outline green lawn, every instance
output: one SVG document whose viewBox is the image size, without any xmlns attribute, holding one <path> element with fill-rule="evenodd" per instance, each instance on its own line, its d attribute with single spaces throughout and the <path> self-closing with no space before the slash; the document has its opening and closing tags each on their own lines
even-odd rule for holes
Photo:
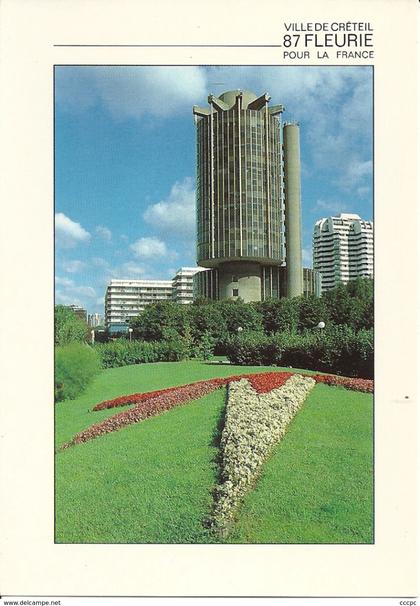
<svg viewBox="0 0 420 606">
<path fill-rule="evenodd" d="M 372 399 L 370 395 L 319 384 L 313 390 L 272 457 L 267 463 L 254 491 L 248 494 L 240 513 L 237 525 L 229 538 L 231 543 L 373 543 L 373 484 Z"/>
<path fill-rule="evenodd" d="M 221 389 L 198 400 L 92 441 L 57 453 L 56 466 L 56 542 L 67 543 L 206 543 L 215 540 L 202 523 L 211 510 L 211 492 L 217 478 L 216 460 L 218 439 L 225 402 L 225 389 Z M 287 543 L 372 542 L 372 396 L 318 384 L 313 391 L 266 467 L 253 493 L 248 496 L 240 512 L 236 528 L 229 542 L 282 542 Z M 103 371 L 81 398 L 56 404 L 56 436 L 58 445 L 68 440 L 78 431 L 123 409 L 89 412 L 96 403 L 120 395 L 179 385 L 207 378 L 268 370 L 273 367 L 239 367 L 191 361 L 130 366 Z"/>
<path fill-rule="evenodd" d="M 56 468 L 56 542 L 118 543 L 201 543 L 211 541 L 202 523 L 212 504 L 211 490 L 216 476 L 215 456 L 218 452 L 215 443 L 218 421 L 225 403 L 225 388 L 184 406 L 178 407 L 162 415 L 59 453 Z"/>
<path fill-rule="evenodd" d="M 93 406 L 101 401 L 123 395 L 127 395 L 138 392 L 143 392 L 186 384 L 205 379 L 248 373 L 278 370 L 283 370 L 277 367 L 265 367 L 261 366 L 247 367 L 222 364 L 213 364 L 196 361 L 185 361 L 181 362 L 164 362 L 138 365 L 109 369 L 97 376 L 83 395 L 75 400 L 61 402 L 56 405 L 56 444 L 60 445 L 70 439 L 74 434 L 95 423 L 124 409 L 123 408 L 94 412 L 90 412 Z"/>
</svg>

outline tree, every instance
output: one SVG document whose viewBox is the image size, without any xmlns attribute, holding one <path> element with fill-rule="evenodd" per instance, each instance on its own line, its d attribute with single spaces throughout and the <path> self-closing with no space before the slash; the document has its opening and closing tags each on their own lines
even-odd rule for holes
<svg viewBox="0 0 420 606">
<path fill-rule="evenodd" d="M 297 331 L 299 313 L 298 306 L 295 299 L 282 298 L 280 299 L 269 299 L 255 304 L 255 308 L 261 315 L 264 329 L 267 334 L 271 334 L 279 332 L 293 332 Z"/>
<path fill-rule="evenodd" d="M 316 328 L 319 322 L 322 321 L 326 322 L 328 315 L 327 308 L 324 300 L 314 295 L 307 296 L 295 300 L 298 307 L 298 326 L 299 330 Z"/>
<path fill-rule="evenodd" d="M 133 329 L 133 336 L 146 341 L 160 341 L 164 339 L 164 333 L 169 329 L 176 331 L 179 335 L 183 335 L 189 325 L 189 320 L 187 306 L 169 301 L 161 301 L 149 305 L 136 317 L 130 321 L 130 325 Z"/>
<path fill-rule="evenodd" d="M 76 315 L 72 309 L 62 305 L 56 305 L 54 311 L 54 339 L 55 345 L 60 346 L 75 342 L 84 342 L 87 338 L 89 329 L 87 323 L 82 320 Z"/>
<path fill-rule="evenodd" d="M 253 305 L 239 300 L 225 300 L 218 303 L 222 317 L 226 324 L 226 330 L 229 335 L 236 334 L 239 327 L 247 331 L 262 331 L 263 327 L 261 315 Z"/>
<path fill-rule="evenodd" d="M 200 303 L 192 305 L 189 309 L 193 334 L 195 339 L 200 339 L 206 333 L 210 334 L 215 339 L 223 337 L 227 332 L 226 320 L 224 318 L 219 304 L 214 302 L 204 302 L 203 299 Z"/>
<path fill-rule="evenodd" d="M 350 296 L 358 301 L 358 305 L 357 314 L 354 318 L 355 328 L 373 328 L 374 320 L 374 284 L 372 278 L 358 278 L 355 280 L 351 281 L 346 285 Z"/>
<path fill-rule="evenodd" d="M 355 328 L 369 328 L 373 327 L 373 280 L 365 278 L 359 278 L 346 284 L 342 283 L 325 293 L 322 298 L 326 305 L 331 321 L 336 324 L 346 324 Z"/>
</svg>

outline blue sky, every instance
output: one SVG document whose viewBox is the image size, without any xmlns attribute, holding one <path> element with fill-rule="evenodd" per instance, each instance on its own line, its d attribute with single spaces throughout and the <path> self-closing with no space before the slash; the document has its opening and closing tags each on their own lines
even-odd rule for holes
<svg viewBox="0 0 420 606">
<path fill-rule="evenodd" d="M 56 303 L 83 305 L 90 312 L 103 313 L 103 300 L 107 283 L 114 278 L 149 278 L 170 279 L 178 267 L 195 265 L 195 130 L 191 105 L 205 105 L 208 93 L 218 94 L 229 89 L 249 89 L 258 95 L 268 91 L 274 104 L 285 104 L 284 120 L 297 120 L 301 127 L 303 256 L 305 266 L 311 266 L 313 225 L 319 218 L 343 212 L 358 213 L 363 219 L 372 219 L 372 71 L 370 67 L 257 67 L 227 66 L 220 67 L 64 66 L 55 69 L 55 200 L 56 240 Z"/>
</svg>

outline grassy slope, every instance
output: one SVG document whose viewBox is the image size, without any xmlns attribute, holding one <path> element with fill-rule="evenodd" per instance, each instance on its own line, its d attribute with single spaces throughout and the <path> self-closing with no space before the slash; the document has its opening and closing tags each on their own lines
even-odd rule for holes
<svg viewBox="0 0 420 606">
<path fill-rule="evenodd" d="M 211 539 L 201 523 L 210 511 L 212 500 L 211 492 L 217 473 L 215 458 L 217 453 L 216 438 L 218 421 L 225 404 L 225 389 L 221 389 L 196 401 L 122 430 L 59 453 L 56 464 L 56 541 L 68 543 L 204 543 Z"/>
<path fill-rule="evenodd" d="M 248 494 L 240 513 L 237 525 L 228 542 L 242 543 L 372 543 L 373 499 L 372 399 L 370 395 L 319 385 L 312 391 L 303 408 L 294 420 L 283 440 L 278 446 L 274 455 L 267 463 L 254 491 Z"/>
<path fill-rule="evenodd" d="M 80 446 L 58 453 L 56 467 L 56 516 L 57 542 L 183 542 L 203 543 L 211 540 L 201 523 L 211 508 L 211 489 L 216 479 L 215 457 L 217 452 L 215 437 L 224 406 L 224 390 L 219 390 L 199 400 Z M 371 396 L 318 384 L 271 460 L 254 493 L 248 497 L 240 514 L 238 528 L 229 540 L 236 542 L 370 542 L 371 505 Z M 198 362 L 180 362 L 126 367 L 103 372 L 80 399 L 57 404 L 57 442 L 61 443 L 85 427 L 122 409 L 89 413 L 94 403 L 119 395 L 182 384 L 206 378 L 269 370 L 273 368 L 208 365 Z"/>
<path fill-rule="evenodd" d="M 56 405 L 56 444 L 60 445 L 72 438 L 74 434 L 89 426 L 123 410 L 122 408 L 94 412 L 90 412 L 93 406 L 101 401 L 123 395 L 181 385 L 205 379 L 247 373 L 280 370 L 282 368 L 264 367 L 260 366 L 250 367 L 216 364 L 210 364 L 197 361 L 167 362 L 128 366 L 106 370 L 96 377 L 83 395 L 75 400 L 61 402 Z"/>
</svg>

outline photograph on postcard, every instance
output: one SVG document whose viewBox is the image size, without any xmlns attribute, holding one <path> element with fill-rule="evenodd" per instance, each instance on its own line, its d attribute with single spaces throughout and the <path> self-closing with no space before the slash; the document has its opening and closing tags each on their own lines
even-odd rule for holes
<svg viewBox="0 0 420 606">
<path fill-rule="evenodd" d="M 373 66 L 293 66 L 55 65 L 54 72 L 55 260 L 55 542 L 118 544 L 374 544 L 373 371 L 374 367 L 373 234 Z"/>
</svg>

